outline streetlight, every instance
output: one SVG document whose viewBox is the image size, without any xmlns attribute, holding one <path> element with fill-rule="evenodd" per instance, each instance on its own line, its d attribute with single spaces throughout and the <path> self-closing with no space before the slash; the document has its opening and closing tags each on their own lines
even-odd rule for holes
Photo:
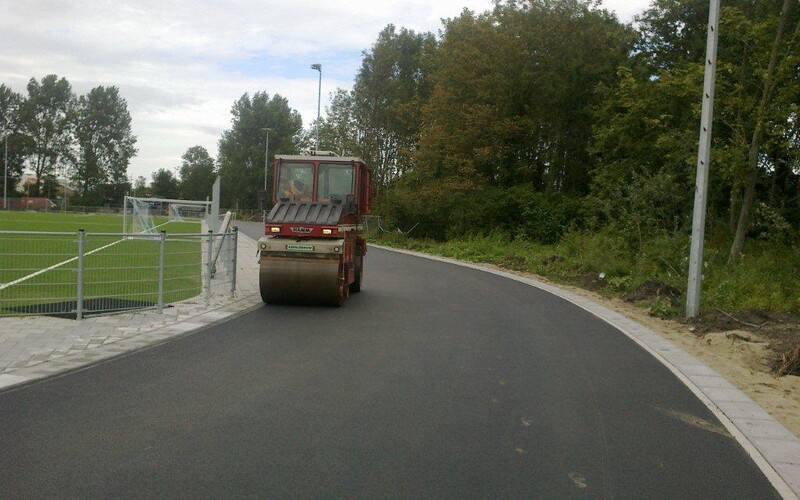
<svg viewBox="0 0 800 500">
<path fill-rule="evenodd" d="M 7 203 L 7 194 L 8 172 L 8 162 L 7 158 L 8 142 L 7 117 L 4 117 L 3 128 L 5 145 L 4 146 L 4 185 L 3 208 L 4 210 L 8 210 Z"/>
<path fill-rule="evenodd" d="M 319 73 L 318 101 L 318 110 L 316 130 L 316 148 L 318 151 L 320 146 L 319 129 L 320 112 L 321 96 L 321 64 L 317 63 L 311 65 L 311 69 L 317 70 Z"/>
<path fill-rule="evenodd" d="M 267 189 L 268 163 L 268 155 L 269 147 L 268 147 L 270 128 L 262 128 L 262 130 L 266 132 L 265 151 L 265 157 L 264 176 L 265 174 L 264 181 L 264 190 L 266 194 Z"/>
<path fill-rule="evenodd" d="M 265 151 L 264 176 L 264 191 L 262 205 L 262 218 L 264 223 L 266 223 L 267 193 L 267 184 L 269 163 L 268 160 L 268 153 L 269 149 L 268 145 L 269 141 L 269 134 L 272 129 L 265 127 L 261 129 L 266 132 Z"/>
</svg>

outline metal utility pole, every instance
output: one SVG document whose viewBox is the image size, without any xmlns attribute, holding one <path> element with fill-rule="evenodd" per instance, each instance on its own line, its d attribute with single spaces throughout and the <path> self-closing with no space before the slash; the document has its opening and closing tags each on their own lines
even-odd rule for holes
<svg viewBox="0 0 800 500">
<path fill-rule="evenodd" d="M 5 141 L 4 150 L 4 185 L 3 206 L 4 210 L 8 210 L 7 201 L 7 195 L 8 173 L 8 143 L 8 135 L 7 130 L 4 122 L 4 137 L 5 135 L 4 143 Z"/>
<path fill-rule="evenodd" d="M 717 53 L 720 0 L 710 0 L 710 5 L 707 40 L 707 49 L 705 63 L 705 71 L 697 170 L 689 272 L 687 290 L 686 317 L 696 317 L 699 312 L 702 281 L 704 240 L 710 154 L 712 134 L 713 109 L 717 60 Z"/>
<path fill-rule="evenodd" d="M 267 183 L 269 163 L 268 160 L 268 155 L 269 147 L 268 147 L 270 128 L 262 128 L 266 132 L 265 151 L 265 159 L 264 176 L 265 174 L 264 183 L 264 191 L 267 192 Z"/>
<path fill-rule="evenodd" d="M 262 221 L 266 224 L 266 217 L 267 213 L 266 209 L 268 204 L 267 199 L 268 199 L 267 188 L 267 183 L 269 167 L 268 155 L 269 149 L 269 134 L 271 129 L 266 127 L 261 129 L 266 132 L 265 151 L 264 176 L 264 192 L 263 197 L 261 202 L 262 214 Z"/>
<path fill-rule="evenodd" d="M 63 180 L 62 187 L 62 213 L 66 213 L 67 197 L 66 199 L 67 179 L 66 174 L 67 176 L 66 166 L 62 166 L 62 182 Z"/>
<path fill-rule="evenodd" d="M 319 134 L 320 118 L 321 96 L 321 64 L 317 63 L 311 65 L 311 69 L 317 70 L 319 73 L 318 99 L 318 110 L 316 128 L 316 145 L 315 149 L 318 150 L 320 149 L 320 139 Z"/>
<path fill-rule="evenodd" d="M 4 184 L 3 205 L 3 209 L 6 210 L 8 209 L 7 202 L 7 194 L 8 172 L 8 161 L 7 157 L 8 149 L 8 140 L 7 121 L 7 117 L 4 116 L 3 124 L 4 140 Z"/>
</svg>

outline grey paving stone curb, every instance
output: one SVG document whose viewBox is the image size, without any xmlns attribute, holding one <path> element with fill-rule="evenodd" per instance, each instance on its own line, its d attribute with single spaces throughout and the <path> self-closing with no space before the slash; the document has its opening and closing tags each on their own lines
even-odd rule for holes
<svg viewBox="0 0 800 500">
<path fill-rule="evenodd" d="M 256 255 L 257 242 L 240 232 L 237 256 L 237 290 L 233 296 L 226 293 L 213 297 L 207 302 L 201 297 L 191 298 L 165 308 L 160 313 L 154 309 L 88 318 L 82 321 L 45 317 L 22 317 L 0 318 L 0 392 L 25 384 L 83 368 L 210 326 L 262 304 L 258 291 L 258 265 Z"/>
<path fill-rule="evenodd" d="M 800 499 L 800 440 L 790 432 L 754 401 L 715 371 L 687 352 L 633 320 L 584 297 L 541 281 L 476 264 L 438 256 L 372 244 L 377 248 L 466 267 L 501 276 L 535 287 L 562 298 L 580 307 L 606 322 L 627 336 L 652 355 L 674 374 L 708 407 L 751 457 L 784 499 Z"/>
<path fill-rule="evenodd" d="M 158 324 L 132 336 L 116 339 L 112 342 L 79 352 L 57 357 L 51 356 L 42 362 L 0 374 L 0 392 L 38 380 L 64 374 L 118 357 L 128 355 L 139 350 L 157 345 L 169 340 L 207 328 L 233 317 L 247 312 L 263 304 L 259 295 L 249 294 L 216 308 L 190 316 L 181 321 L 165 324 Z"/>
</svg>

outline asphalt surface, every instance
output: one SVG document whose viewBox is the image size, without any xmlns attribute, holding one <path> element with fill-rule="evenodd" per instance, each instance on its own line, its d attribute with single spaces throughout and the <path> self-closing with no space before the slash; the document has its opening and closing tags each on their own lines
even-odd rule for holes
<svg viewBox="0 0 800 500">
<path fill-rule="evenodd" d="M 61 497 L 308 497 L 745 498 L 774 498 L 777 493 L 743 450 L 699 400 L 666 369 L 626 337 L 581 309 L 540 290 L 482 272 L 371 248 L 365 262 L 364 289 L 340 308 L 263 306 L 217 326 L 83 370 L 0 393 L 0 498 Z"/>
</svg>

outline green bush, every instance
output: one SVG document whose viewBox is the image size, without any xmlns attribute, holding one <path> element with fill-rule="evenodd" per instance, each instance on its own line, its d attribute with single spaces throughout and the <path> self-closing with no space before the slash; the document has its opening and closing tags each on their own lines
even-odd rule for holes
<svg viewBox="0 0 800 500">
<path fill-rule="evenodd" d="M 582 199 L 566 196 L 560 193 L 543 193 L 531 191 L 527 193 L 522 208 L 522 217 L 519 227 L 519 233 L 521 237 L 544 244 L 553 244 L 560 240 L 565 233 L 572 229 L 583 228 L 587 219 L 586 213 Z"/>
<path fill-rule="evenodd" d="M 583 200 L 558 193 L 547 194 L 539 192 L 528 186 L 517 186 L 510 188 L 490 187 L 445 191 L 451 186 L 443 181 L 434 192 L 429 184 L 425 190 L 415 190 L 409 187 L 394 189 L 376 205 L 376 212 L 381 214 L 389 226 L 397 227 L 405 232 L 414 227 L 413 235 L 420 238 L 429 238 L 440 241 L 478 235 L 485 235 L 502 233 L 545 244 L 555 243 L 569 230 L 584 227 L 587 218 Z"/>
<path fill-rule="evenodd" d="M 704 269 L 704 301 L 706 305 L 728 310 L 755 310 L 779 312 L 800 312 L 800 282 L 797 278 L 800 274 L 800 249 L 793 245 L 754 240 L 747 242 L 741 262 L 734 265 L 727 264 L 727 249 L 730 241 L 722 240 L 712 242 L 712 249 L 717 246 L 718 252 L 707 252 L 706 265 Z"/>
<path fill-rule="evenodd" d="M 762 202 L 758 202 L 753 208 L 753 212 L 750 224 L 750 229 L 749 233 L 756 238 L 776 243 L 789 243 L 798 239 L 798 233 L 785 218 L 781 215 L 779 211 L 769 206 Z"/>
<path fill-rule="evenodd" d="M 592 195 L 587 201 L 597 222 L 596 227 L 609 224 L 613 225 L 630 239 L 631 244 L 639 245 L 654 234 L 673 233 L 688 228 L 691 223 L 691 212 L 686 209 L 692 206 L 691 201 L 693 193 L 676 177 L 667 173 L 660 173 L 650 176 L 640 175 L 634 173 L 629 180 L 616 179 L 612 182 L 607 181 L 605 185 L 596 185 Z"/>
<path fill-rule="evenodd" d="M 602 293 L 609 296 L 624 297 L 651 280 L 681 291 L 681 295 L 670 300 L 665 297 L 658 297 L 644 303 L 652 314 L 661 317 L 682 315 L 688 268 L 689 237 L 681 234 L 654 236 L 644 241 L 640 249 L 629 241 L 623 233 L 608 227 L 595 233 L 567 232 L 557 244 L 548 245 L 513 237 L 502 231 L 481 235 L 466 236 L 444 242 L 392 235 L 383 240 L 386 244 L 476 262 L 490 263 L 517 271 L 528 271 L 559 282 L 580 283 L 582 278 L 604 275 Z M 742 262 L 736 265 L 728 265 L 727 258 L 730 240 L 712 234 L 706 244 L 703 274 L 702 309 L 719 308 L 730 312 L 752 310 L 800 313 L 800 255 L 800 248 L 761 241 L 749 241 Z"/>
</svg>

